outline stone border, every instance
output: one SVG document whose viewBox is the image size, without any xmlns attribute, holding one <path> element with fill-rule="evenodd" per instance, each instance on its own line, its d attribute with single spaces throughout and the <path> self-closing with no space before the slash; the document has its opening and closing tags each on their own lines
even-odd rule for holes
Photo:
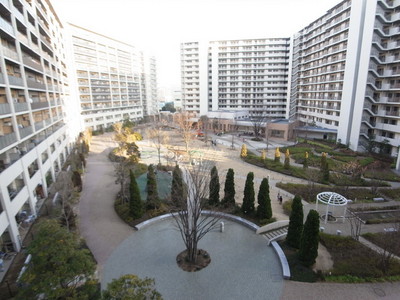
<svg viewBox="0 0 400 300">
<path fill-rule="evenodd" d="M 233 221 L 242 225 L 250 229 L 255 232 L 259 229 L 259 226 L 245 219 L 229 214 L 225 213 L 206 210 L 201 212 L 203 213 L 201 214 L 207 215 L 216 214 L 220 216 L 225 219 Z M 159 216 L 153 218 L 140 223 L 133 227 L 137 230 L 140 230 L 144 228 L 157 222 L 158 222 L 174 217 L 172 216 L 178 214 L 176 213 L 170 213 Z"/>
<path fill-rule="evenodd" d="M 283 274 L 283 278 L 286 279 L 290 279 L 291 276 L 290 269 L 287 259 L 283 251 L 279 245 L 276 241 L 272 241 L 271 244 L 275 251 L 278 256 L 281 263 Z"/>
</svg>

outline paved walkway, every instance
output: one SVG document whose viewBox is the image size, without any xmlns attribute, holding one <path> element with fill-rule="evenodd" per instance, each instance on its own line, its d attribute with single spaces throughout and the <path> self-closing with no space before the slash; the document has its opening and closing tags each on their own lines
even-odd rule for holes
<svg viewBox="0 0 400 300">
<path fill-rule="evenodd" d="M 120 220 L 114 211 L 113 204 L 118 188 L 114 183 L 114 169 L 107 156 L 110 147 L 114 145 L 109 135 L 94 137 L 87 163 L 87 169 L 84 178 L 84 186 L 79 207 L 80 211 L 80 230 L 88 245 L 98 262 L 101 272 L 109 256 L 116 257 L 112 253 L 125 239 L 128 244 L 134 230 Z M 347 299 L 399 299 L 400 283 L 358 284 L 354 285 L 340 284 L 316 283 L 312 284 L 289 281 L 285 281 L 281 299 Z M 235 172 L 235 183 L 237 191 L 243 191 L 245 177 L 249 171 L 253 171 L 258 183 L 263 177 L 270 176 L 271 194 L 274 215 L 277 219 L 288 218 L 283 214 L 281 206 L 276 200 L 277 189 L 273 187 L 276 181 L 297 182 L 305 182 L 301 180 L 284 176 L 284 175 L 249 165 L 241 161 L 238 154 L 239 148 L 235 150 L 230 150 L 226 147 L 219 145 L 212 150 L 220 152 L 221 160 L 217 162 L 221 180 L 225 177 L 225 169 L 234 168 Z M 281 192 L 286 200 L 292 196 Z M 229 280 L 230 272 L 221 280 Z M 122 264 L 127 260 L 121 258 Z M 155 156 L 153 163 L 158 161 Z M 237 199 L 242 199 L 239 193 Z M 152 160 L 151 156 L 145 160 Z"/>
<path fill-rule="evenodd" d="M 87 166 L 83 180 L 83 189 L 80 200 L 79 209 L 79 227 L 81 234 L 85 239 L 94 256 L 98 263 L 98 268 L 101 276 L 102 267 L 115 248 L 124 240 L 134 232 L 133 228 L 124 223 L 115 212 L 114 207 L 114 200 L 117 194 L 119 186 L 115 184 L 114 169 L 113 164 L 109 161 L 108 156 L 111 147 L 116 147 L 109 134 L 94 137 L 90 149 L 90 153 L 87 160 Z"/>
</svg>

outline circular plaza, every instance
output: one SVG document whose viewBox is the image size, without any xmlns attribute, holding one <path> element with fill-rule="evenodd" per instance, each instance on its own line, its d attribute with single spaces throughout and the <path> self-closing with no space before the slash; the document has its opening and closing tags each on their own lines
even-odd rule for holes
<svg viewBox="0 0 400 300">
<path fill-rule="evenodd" d="M 166 299 L 280 299 L 283 287 L 283 278 L 279 260 L 272 248 L 268 247 L 265 239 L 244 226 L 228 220 L 221 220 L 224 224 L 224 232 L 212 231 L 199 241 L 199 248 L 206 250 L 210 254 L 211 263 L 205 268 L 197 272 L 186 272 L 180 269 L 176 262 L 176 257 L 185 247 L 174 219 L 170 218 L 152 224 L 136 232 L 123 241 L 110 255 L 104 266 L 102 280 L 102 288 L 105 288 L 108 283 L 124 274 L 135 274 L 141 278 L 148 277 L 155 279 L 155 287 Z"/>
</svg>

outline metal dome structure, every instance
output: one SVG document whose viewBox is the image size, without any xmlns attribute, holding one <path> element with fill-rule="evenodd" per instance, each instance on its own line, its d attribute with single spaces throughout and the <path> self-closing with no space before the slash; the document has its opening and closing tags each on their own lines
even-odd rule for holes
<svg viewBox="0 0 400 300">
<path fill-rule="evenodd" d="M 335 207 L 336 206 L 345 206 L 345 208 L 344 213 L 342 217 L 344 223 L 344 217 L 346 214 L 346 206 L 348 202 L 348 200 L 343 196 L 339 194 L 332 192 L 322 192 L 317 195 L 316 204 L 316 209 L 318 212 L 318 202 L 320 202 L 324 204 L 326 204 L 325 223 L 326 224 L 327 223 L 329 208 L 331 206 Z"/>
</svg>

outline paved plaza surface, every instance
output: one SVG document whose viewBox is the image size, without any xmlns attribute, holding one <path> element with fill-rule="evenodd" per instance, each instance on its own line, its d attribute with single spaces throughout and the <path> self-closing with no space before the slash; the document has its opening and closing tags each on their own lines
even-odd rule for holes
<svg viewBox="0 0 400 300">
<path fill-rule="evenodd" d="M 155 278 L 156 288 L 162 295 L 164 299 L 179 300 L 216 299 L 280 299 L 283 285 L 283 278 L 280 264 L 272 248 L 267 246 L 265 239 L 242 225 L 224 220 L 224 232 L 215 231 L 208 234 L 199 242 L 199 248 L 207 250 L 211 258 L 211 263 L 205 268 L 197 272 L 186 272 L 180 269 L 176 262 L 176 256 L 185 249 L 174 219 L 170 219 L 153 224 L 137 232 L 136 232 L 115 249 L 105 264 L 103 273 L 102 288 L 113 279 L 125 274 L 135 274 L 142 278 L 146 277 Z"/>
<path fill-rule="evenodd" d="M 79 227 L 81 232 L 98 263 L 100 279 L 103 283 L 109 281 L 112 277 L 121 275 L 123 268 L 127 268 L 134 260 L 128 260 L 123 256 L 118 257 L 117 253 L 127 251 L 130 246 L 142 248 L 141 243 L 135 243 L 135 236 L 140 239 L 147 234 L 161 236 L 158 238 L 149 238 L 148 242 L 153 244 L 148 249 L 168 250 L 160 248 L 159 243 L 165 240 L 167 236 L 160 233 L 136 232 L 119 218 L 114 211 L 113 205 L 119 186 L 115 184 L 114 170 L 113 165 L 108 159 L 107 154 L 114 145 L 110 133 L 93 138 L 85 172 L 83 189 L 79 206 L 80 223 Z M 217 286 L 217 290 L 225 290 L 224 282 L 234 278 L 241 278 L 241 282 L 248 283 L 254 289 L 262 288 L 262 285 L 283 285 L 283 290 L 277 289 L 270 295 L 284 300 L 289 299 L 391 299 L 400 299 L 400 283 L 345 284 L 323 283 L 304 283 L 289 281 L 283 282 L 275 277 L 277 270 L 265 268 L 270 258 L 275 257 L 267 255 L 269 248 L 264 245 L 265 253 L 260 250 L 261 259 L 257 260 L 261 275 L 262 284 L 254 285 L 242 275 L 241 268 L 232 269 L 228 263 L 223 272 L 213 281 L 209 275 L 202 284 L 209 282 Z M 239 157 L 239 142 L 236 146 L 236 150 L 231 150 L 221 142 L 215 146 L 206 146 L 205 150 L 213 151 L 212 156 L 216 158 L 222 188 L 227 168 L 235 169 L 235 183 L 237 194 L 237 200 L 241 200 L 247 172 L 254 172 L 256 184 L 260 182 L 263 177 L 269 176 L 270 182 L 272 204 L 274 215 L 277 219 L 288 219 L 275 197 L 279 191 L 284 197 L 284 201 L 293 196 L 274 187 L 276 182 L 280 181 L 289 182 L 306 182 L 302 180 L 289 177 L 244 163 Z M 145 275 L 155 278 L 165 299 L 180 299 L 164 296 L 163 280 L 172 282 L 170 288 L 174 288 L 178 281 L 168 276 L 158 283 L 160 276 L 148 274 L 152 267 L 145 267 L 142 274 L 133 269 L 129 271 L 140 276 Z M 213 262 L 206 268 L 194 275 L 193 280 L 182 279 L 186 287 L 198 284 L 197 277 L 201 277 L 202 272 L 209 274 L 217 265 L 218 251 L 214 254 L 210 252 Z M 178 249 L 183 251 L 183 243 L 176 243 L 176 248 L 170 250 L 169 258 L 177 268 L 175 261 Z M 227 298 L 222 296 L 217 299 L 251 299 L 251 297 L 236 297 L 232 291 L 226 291 Z M 157 163 L 158 157 L 147 154 L 144 158 L 145 163 Z M 156 259 L 152 259 L 153 263 L 164 265 L 168 262 L 163 259 L 168 255 L 163 255 Z M 253 255 L 258 248 L 238 257 L 239 262 Z M 215 299 L 210 295 L 204 294 L 209 287 L 203 285 L 203 295 L 207 296 L 198 299 Z M 334 232 L 336 226 L 329 223 L 325 230 Z M 131 249 L 127 253 L 133 256 L 135 251 Z M 255 273 L 251 278 L 259 282 Z M 276 255 L 273 263 L 279 263 Z M 257 237 L 251 231 L 249 236 Z M 277 299 L 265 297 L 256 299 Z M 269 157 L 273 155 L 272 149 L 269 153 Z M 242 238 L 237 244 L 243 244 Z M 229 254 L 231 249 L 224 249 Z M 347 228 L 343 225 L 344 234 Z M 254 185 L 257 193 L 258 185 Z M 146 147 L 145 141 L 141 147 Z M 263 262 L 263 257 L 268 261 Z M 181 274 L 187 273 L 180 270 Z M 189 297 L 185 299 L 197 299 Z"/>
</svg>

